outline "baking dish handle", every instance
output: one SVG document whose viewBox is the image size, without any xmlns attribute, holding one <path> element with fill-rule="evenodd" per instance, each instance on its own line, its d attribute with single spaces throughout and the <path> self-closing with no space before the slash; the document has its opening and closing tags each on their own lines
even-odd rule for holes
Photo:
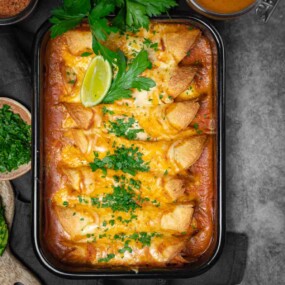
<svg viewBox="0 0 285 285">
<path fill-rule="evenodd" d="M 266 23 L 269 19 L 277 6 L 279 0 L 261 0 L 259 4 L 257 5 L 255 10 L 256 12 L 257 17 L 263 22 Z"/>
</svg>

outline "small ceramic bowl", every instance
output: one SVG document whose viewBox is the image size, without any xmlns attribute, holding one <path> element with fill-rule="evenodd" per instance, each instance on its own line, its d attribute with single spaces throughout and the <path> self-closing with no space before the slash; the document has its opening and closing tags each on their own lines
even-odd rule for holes
<svg viewBox="0 0 285 285">
<path fill-rule="evenodd" d="M 12 99 L 4 97 L 0 97 L 0 108 L 2 108 L 4 104 L 5 105 L 9 105 L 14 113 L 19 114 L 22 119 L 28 124 L 31 125 L 31 113 L 22 105 L 16 101 Z M 7 180 L 11 180 L 23 175 L 24 174 L 28 172 L 31 168 L 31 161 L 27 164 L 21 165 L 19 168 L 6 173 L 0 173 L 0 181 Z"/>
<path fill-rule="evenodd" d="M 274 11 L 279 1 L 280 0 L 256 0 L 250 5 L 242 10 L 238 11 L 234 13 L 219 13 L 208 10 L 202 6 L 198 4 L 196 0 L 186 0 L 186 1 L 191 8 L 195 11 L 201 14 L 206 17 L 216 20 L 224 20 L 233 19 L 241 16 L 247 13 L 253 9 L 255 9 L 255 13 L 257 17 L 258 18 L 263 22 L 267 22 Z"/>
<path fill-rule="evenodd" d="M 9 25 L 17 23 L 25 19 L 33 12 L 37 5 L 38 4 L 38 0 L 31 0 L 27 7 L 22 11 L 14 16 L 10 17 L 2 18 L 0 18 L 0 26 Z"/>
</svg>

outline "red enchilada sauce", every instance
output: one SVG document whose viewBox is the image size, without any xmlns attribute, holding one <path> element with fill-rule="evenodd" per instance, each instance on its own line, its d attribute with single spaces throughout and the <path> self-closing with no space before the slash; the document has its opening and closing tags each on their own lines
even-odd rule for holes
<svg viewBox="0 0 285 285">
<path fill-rule="evenodd" d="M 226 14 L 235 13 L 244 10 L 255 2 L 255 0 L 195 0 L 197 4 L 209 11 L 222 14 Z"/>
<path fill-rule="evenodd" d="M 28 6 L 31 1 L 32 0 L 0 0 L 0 18 L 9 18 L 15 16 L 21 12 Z"/>
</svg>

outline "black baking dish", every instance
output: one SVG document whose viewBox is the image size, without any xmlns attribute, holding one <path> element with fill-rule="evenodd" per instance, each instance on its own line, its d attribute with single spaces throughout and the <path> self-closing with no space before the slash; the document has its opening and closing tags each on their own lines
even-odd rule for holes
<svg viewBox="0 0 285 285">
<path fill-rule="evenodd" d="M 225 67 L 224 58 L 224 50 L 222 40 L 217 31 L 209 24 L 202 19 L 195 17 L 190 17 L 172 16 L 171 19 L 164 17 L 153 19 L 162 22 L 185 23 L 196 26 L 202 30 L 204 34 L 209 38 L 212 46 L 214 63 L 214 89 L 216 108 L 216 121 L 217 125 L 216 144 L 216 167 L 215 172 L 216 182 L 215 210 L 214 235 L 212 243 L 210 247 L 207 251 L 197 262 L 188 264 L 183 267 L 147 268 L 141 268 L 137 271 L 127 268 L 100 269 L 84 267 L 74 267 L 61 263 L 53 258 L 44 248 L 44 238 L 42 229 L 44 221 L 44 214 L 43 207 L 44 203 L 42 195 L 44 190 L 43 187 L 44 171 L 43 158 L 43 113 L 44 103 L 43 96 L 44 74 L 44 57 L 46 44 L 49 38 L 49 30 L 50 26 L 47 22 L 43 25 L 36 36 L 34 54 L 34 86 L 33 109 L 33 191 L 33 236 L 35 249 L 40 260 L 50 271 L 64 277 L 81 278 L 94 278 L 98 277 L 103 278 L 187 278 L 196 276 L 202 274 L 212 266 L 217 260 L 221 253 L 224 241 L 225 229 L 224 176 L 224 155 L 225 151 L 224 136 L 224 71 Z"/>
</svg>

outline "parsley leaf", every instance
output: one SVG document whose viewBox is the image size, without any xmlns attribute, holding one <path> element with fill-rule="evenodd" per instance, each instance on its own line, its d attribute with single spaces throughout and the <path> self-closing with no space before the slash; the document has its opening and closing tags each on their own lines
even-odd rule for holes
<svg viewBox="0 0 285 285">
<path fill-rule="evenodd" d="M 143 129 L 131 129 L 136 122 L 136 120 L 132 117 L 127 119 L 125 118 L 119 118 L 114 122 L 109 121 L 110 125 L 110 127 L 108 130 L 109 133 L 113 133 L 114 134 L 118 137 L 122 137 L 126 138 L 130 140 L 133 140 L 137 138 L 137 133 L 141 132 L 145 132 L 144 131 Z"/>
<path fill-rule="evenodd" d="M 149 17 L 157 16 L 163 13 L 167 12 L 167 10 L 176 6 L 177 4 L 175 0 L 154 0 L 156 1 L 150 0 L 125 0 L 123 1 L 117 1 L 117 5 L 120 9 L 117 15 L 113 21 L 113 25 L 115 25 L 122 30 L 127 30 L 136 31 L 142 27 L 148 29 L 149 25 Z"/>
<path fill-rule="evenodd" d="M 72 0 L 64 0 L 63 6 L 55 9 L 51 12 L 52 16 L 50 19 L 50 21 L 53 25 L 51 29 L 51 37 L 54 38 L 75 27 L 87 16 L 91 8 L 90 0 L 82 0 L 78 1 Z"/>
<path fill-rule="evenodd" d="M 151 68 L 151 63 L 148 58 L 148 53 L 144 49 L 137 54 L 137 56 L 128 64 L 123 52 L 118 52 L 117 64 L 118 68 L 118 72 L 115 78 L 112 83 L 110 88 L 106 96 L 103 101 L 103 103 L 112 103 L 116 100 L 124 98 L 131 98 L 132 93 L 130 89 L 135 88 L 139 90 L 149 90 L 156 85 L 155 81 L 149 78 L 138 76 L 148 68 Z"/>
<path fill-rule="evenodd" d="M 115 8 L 114 1 L 104 0 L 100 0 L 102 1 L 98 1 L 97 5 L 92 10 L 88 17 L 88 19 L 92 34 L 92 47 L 95 54 L 100 54 L 107 60 L 112 64 L 116 64 L 115 63 L 117 57 L 117 53 L 112 51 L 99 42 L 102 41 L 106 41 L 108 35 L 112 32 L 116 32 L 119 30 L 115 27 L 109 26 L 107 18 L 104 18 L 114 11 Z"/>
</svg>

